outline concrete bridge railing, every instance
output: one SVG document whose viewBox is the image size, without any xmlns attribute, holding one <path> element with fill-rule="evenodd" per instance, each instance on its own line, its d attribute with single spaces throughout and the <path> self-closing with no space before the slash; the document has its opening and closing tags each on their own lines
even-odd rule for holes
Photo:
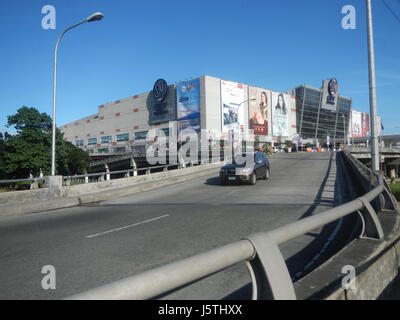
<svg viewBox="0 0 400 320">
<path fill-rule="evenodd" d="M 344 155 L 358 175 L 368 190 L 364 195 L 352 201 L 326 211 L 317 215 L 311 216 L 271 231 L 254 234 L 238 241 L 191 257 L 132 276 L 67 298 L 68 299 L 150 299 L 234 265 L 241 262 L 246 262 L 252 279 L 252 299 L 296 299 L 296 293 L 287 266 L 280 250 L 279 245 L 355 212 L 359 213 L 363 223 L 363 230 L 359 237 L 368 237 L 381 241 L 384 236 L 382 226 L 376 213 L 381 209 L 398 210 L 397 204 L 380 174 L 371 171 L 348 153 L 344 151 Z"/>
</svg>

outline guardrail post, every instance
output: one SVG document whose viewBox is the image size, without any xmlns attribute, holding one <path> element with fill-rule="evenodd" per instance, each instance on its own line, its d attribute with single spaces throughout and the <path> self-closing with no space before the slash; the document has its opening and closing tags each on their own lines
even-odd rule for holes
<svg viewBox="0 0 400 320">
<path fill-rule="evenodd" d="M 382 192 L 383 200 L 384 198 L 384 203 L 383 208 L 389 210 L 393 210 L 398 212 L 399 210 L 396 198 L 393 195 L 390 191 L 390 189 L 385 179 L 381 179 L 383 180 L 384 187 L 384 191 Z"/>
<path fill-rule="evenodd" d="M 65 186 L 70 186 L 71 184 L 71 178 L 69 177 L 67 177 L 65 181 Z"/>
<path fill-rule="evenodd" d="M 39 181 L 35 179 L 35 180 L 32 181 L 30 185 L 30 190 L 35 190 L 39 188 L 38 182 Z"/>
<path fill-rule="evenodd" d="M 87 172 L 85 172 L 85 179 L 84 177 L 85 184 L 89 183 L 89 178 L 87 174 Z"/>
<path fill-rule="evenodd" d="M 270 235 L 269 233 L 258 233 L 247 237 L 245 239 L 250 241 L 254 247 L 255 250 L 255 254 L 253 258 L 247 262 L 247 266 L 250 272 L 252 283 L 252 300 L 260 299 L 264 300 L 268 299 L 285 300 L 296 300 L 296 296 L 291 278 L 285 262 L 280 250 L 274 239 Z"/>
<path fill-rule="evenodd" d="M 163 169 L 164 172 L 168 171 L 168 166 L 165 166 Z"/>
<path fill-rule="evenodd" d="M 150 174 L 151 172 L 151 170 L 149 169 L 146 170 L 146 175 Z"/>
<path fill-rule="evenodd" d="M 364 226 L 363 227 L 363 232 L 361 237 L 375 238 L 381 240 L 384 238 L 383 230 L 380 222 L 375 211 L 371 205 L 368 200 L 363 197 L 357 198 L 364 204 L 364 208 L 358 211 L 362 218 Z"/>
<path fill-rule="evenodd" d="M 133 171 L 133 176 L 137 176 L 137 166 L 135 161 L 133 157 L 130 160 L 130 166 Z"/>
<path fill-rule="evenodd" d="M 110 172 L 109 168 L 107 164 L 105 164 L 106 174 L 106 181 L 109 181 L 110 179 Z"/>
<path fill-rule="evenodd" d="M 178 154 L 179 164 L 179 168 L 185 168 L 186 166 L 185 162 L 182 155 L 180 153 Z"/>
</svg>

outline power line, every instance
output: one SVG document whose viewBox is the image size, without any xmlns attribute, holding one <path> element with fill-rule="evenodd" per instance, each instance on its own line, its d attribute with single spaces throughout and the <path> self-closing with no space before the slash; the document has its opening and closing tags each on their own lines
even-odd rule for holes
<svg viewBox="0 0 400 320">
<path fill-rule="evenodd" d="M 387 8 L 392 14 L 396 19 L 397 20 L 400 22 L 400 17 L 398 16 L 397 15 L 392 9 L 386 2 L 385 0 L 382 0 L 385 5 Z M 400 3 L 400 0 L 397 1 Z"/>
</svg>

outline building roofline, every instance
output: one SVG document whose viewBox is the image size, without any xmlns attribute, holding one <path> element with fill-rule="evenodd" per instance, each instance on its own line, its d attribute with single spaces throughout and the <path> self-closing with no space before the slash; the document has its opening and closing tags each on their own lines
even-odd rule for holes
<svg viewBox="0 0 400 320">
<path fill-rule="evenodd" d="M 302 84 L 298 86 L 292 89 L 291 89 L 287 91 L 294 90 L 295 90 L 301 87 L 303 87 L 314 90 L 319 91 L 323 90 L 321 89 L 323 88 L 318 88 L 310 86 L 306 84 Z M 351 99 L 353 98 L 342 95 L 339 94 L 340 98 L 348 99 L 349 100 L 353 100 Z"/>
</svg>

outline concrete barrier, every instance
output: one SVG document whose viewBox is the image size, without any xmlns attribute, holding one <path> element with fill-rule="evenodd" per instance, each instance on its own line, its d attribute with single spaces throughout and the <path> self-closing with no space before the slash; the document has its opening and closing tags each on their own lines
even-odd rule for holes
<svg viewBox="0 0 400 320">
<path fill-rule="evenodd" d="M 393 299 L 400 299 L 400 213 L 397 205 L 394 210 L 382 209 L 376 212 L 385 235 L 381 241 L 361 236 L 351 242 L 310 274 L 295 283 L 296 293 L 299 299 L 354 300 Z M 346 163 L 351 170 L 355 171 L 357 181 L 352 182 L 368 191 L 368 185 L 371 178 L 367 173 L 360 171 L 348 160 Z M 342 272 L 344 266 L 354 267 L 355 273 L 355 288 L 343 288 L 342 281 L 347 274 Z M 390 198 L 382 198 L 381 201 L 390 201 Z M 383 206 L 377 204 L 376 208 Z"/>
<path fill-rule="evenodd" d="M 364 300 L 387 299 L 400 299 L 400 277 L 399 273 L 400 263 L 400 231 L 392 234 L 392 240 L 386 241 L 375 249 L 371 257 L 366 261 L 361 262 L 356 268 L 355 289 L 345 289 L 341 287 L 337 288 L 331 294 L 327 296 L 326 300 Z"/>
<path fill-rule="evenodd" d="M 52 187 L 35 190 L 19 191 L 0 193 L 0 216 L 8 215 L 32 213 L 74 206 L 116 198 L 138 192 L 151 190 L 159 187 L 189 180 L 215 172 L 217 175 L 218 169 L 223 165 L 222 164 L 207 164 L 168 171 L 153 173 L 146 175 L 111 180 L 71 186 L 66 186 L 59 188 Z"/>
</svg>

